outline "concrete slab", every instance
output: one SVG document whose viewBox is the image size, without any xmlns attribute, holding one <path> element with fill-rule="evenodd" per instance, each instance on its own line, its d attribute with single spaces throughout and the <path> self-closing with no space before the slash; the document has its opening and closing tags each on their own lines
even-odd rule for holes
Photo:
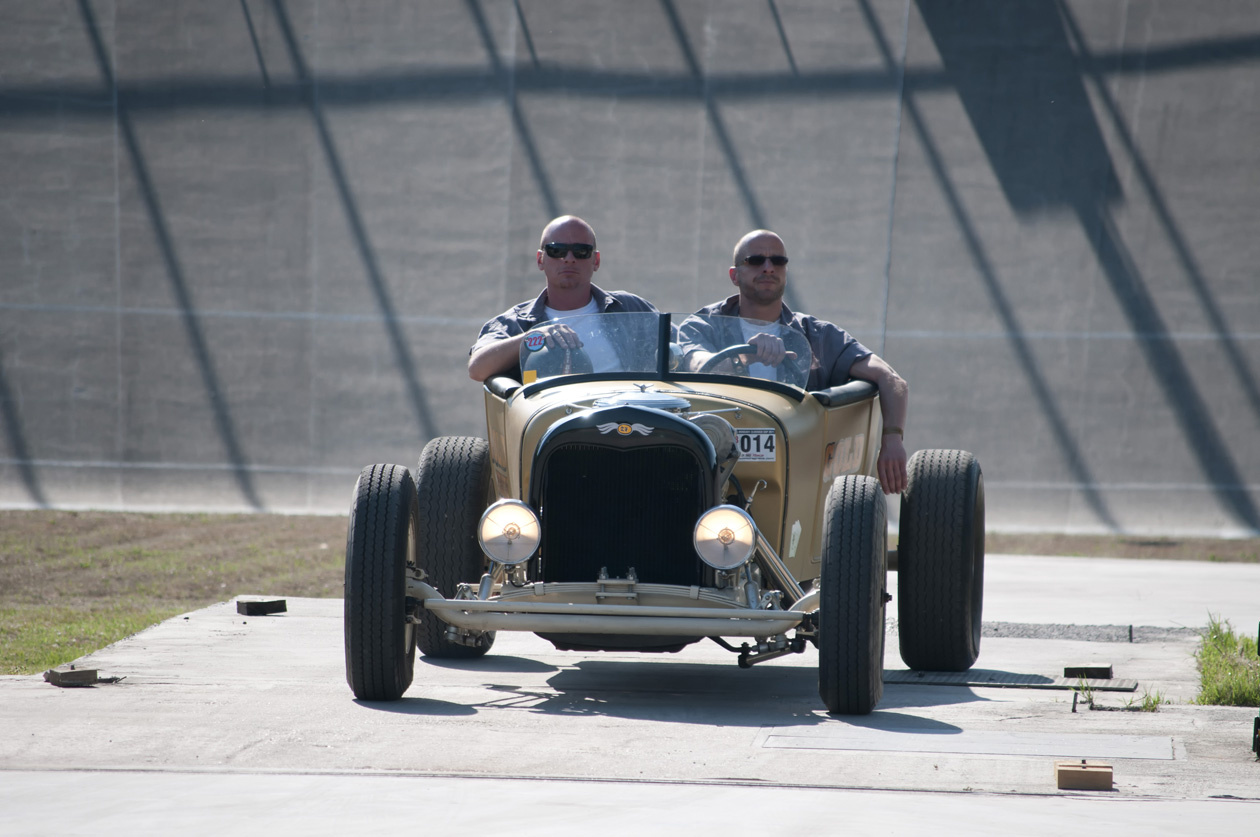
<svg viewBox="0 0 1260 837">
<path fill-rule="evenodd" d="M 1062 691 L 887 684 L 879 710 L 864 718 L 829 717 L 818 700 L 814 651 L 741 671 L 730 653 L 706 642 L 666 656 L 558 652 L 533 635 L 501 635 L 490 655 L 479 661 L 418 661 L 415 682 L 401 701 L 385 704 L 355 702 L 345 684 L 340 600 L 287 598 L 287 613 L 247 618 L 230 601 L 175 618 L 78 661 L 119 683 L 61 690 L 36 677 L 0 677 L 0 833 L 38 833 L 69 798 L 77 816 L 65 833 L 125 824 L 132 830 L 201 832 L 245 825 L 321 831 L 421 822 L 444 833 L 575 833 L 595 826 L 613 835 L 657 828 L 699 834 L 738 831 L 752 812 L 774 804 L 773 824 L 785 831 L 842 818 L 856 830 L 914 830 L 948 815 L 978 834 L 991 822 L 1026 833 L 1060 832 L 1067 824 L 1142 823 L 1155 835 L 1190 816 L 1233 834 L 1260 813 L 1260 768 L 1249 748 L 1254 709 L 1187 705 L 1194 693 L 1193 636 L 1135 644 L 1037 638 L 985 638 L 978 667 L 1047 677 L 1096 654 L 1123 676 L 1179 701 L 1155 713 L 1089 710 Z M 1114 766 L 1115 789 L 1104 804 L 1055 787 L 1054 762 L 1101 756 Z M 1180 578 L 1162 581 L 1152 562 L 1128 562 L 1153 599 L 1176 601 Z M 1011 606 L 1002 598 L 1023 558 L 994 557 L 990 604 L 999 614 Z M 1216 579 L 1229 590 L 1254 584 L 1256 567 L 1234 565 Z M 1063 600 L 1058 619 L 1109 610 Z M 886 665 L 897 671 L 896 633 L 891 629 Z M 1073 578 L 1073 559 L 1058 559 L 1059 580 Z M 1122 710 L 1125 697 L 1107 695 L 1099 704 Z M 1060 588 L 1042 586 L 1047 613 Z"/>
<path fill-rule="evenodd" d="M 1014 796 L 977 793 L 913 794 L 812 788 L 756 787 L 732 784 L 663 784 L 647 782 L 586 782 L 331 774 L 80 772 L 13 771 L 4 773 L 0 794 L 0 829 L 13 834 L 50 833 L 51 814 L 73 798 L 74 817 L 58 816 L 56 834 L 93 836 L 117 827 L 131 834 L 220 835 L 230 823 L 257 833 L 341 834 L 419 829 L 447 835 L 509 834 L 526 837 L 597 833 L 611 837 L 649 833 L 723 837 L 743 833 L 764 815 L 766 834 L 814 833 L 824 822 L 857 834 L 910 834 L 964 832 L 973 835 L 1053 835 L 1084 832 L 1120 822 L 1128 832 L 1149 835 L 1185 835 L 1187 822 L 1212 834 L 1240 833 L 1257 811 L 1254 803 L 1225 800 L 1124 799 L 1113 793 L 1059 793 L 1054 796 Z"/>
<path fill-rule="evenodd" d="M 1135 561 L 1127 559 L 989 555 L 986 565 L 985 621 L 1091 625 L 1121 625 L 1199 628 L 1208 624 L 1209 616 L 1229 620 L 1236 629 L 1252 636 L 1260 619 L 1260 565 L 1178 561 Z"/>
</svg>

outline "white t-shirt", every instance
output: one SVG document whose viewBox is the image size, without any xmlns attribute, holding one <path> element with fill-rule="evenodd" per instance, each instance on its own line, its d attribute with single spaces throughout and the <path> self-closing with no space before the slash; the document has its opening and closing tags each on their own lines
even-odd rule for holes
<svg viewBox="0 0 1260 837">
<path fill-rule="evenodd" d="M 620 359 L 613 345 L 599 329 L 597 325 L 602 319 L 589 316 L 600 312 L 596 302 L 593 297 L 586 305 L 579 309 L 564 311 L 545 306 L 545 310 L 549 320 L 565 318 L 567 324 L 577 333 L 583 344 L 582 348 L 590 358 L 594 372 L 599 373 L 624 371 Z"/>
</svg>

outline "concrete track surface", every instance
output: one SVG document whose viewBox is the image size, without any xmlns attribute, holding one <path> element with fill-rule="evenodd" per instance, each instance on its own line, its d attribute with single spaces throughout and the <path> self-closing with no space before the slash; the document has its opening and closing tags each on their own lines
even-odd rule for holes
<svg viewBox="0 0 1260 837">
<path fill-rule="evenodd" d="M 986 636 L 973 679 L 1053 681 L 1066 665 L 1109 662 L 1117 680 L 1137 681 L 1135 692 L 1096 692 L 1096 708 L 1075 707 L 1070 689 L 887 684 L 879 709 L 868 717 L 829 717 L 818 701 L 814 650 L 741 671 L 730 653 L 706 642 L 666 656 L 559 652 L 533 635 L 500 635 L 490 655 L 472 662 L 417 660 L 415 682 L 402 700 L 385 705 L 356 702 L 345 685 L 340 600 L 289 599 L 286 614 L 246 618 L 230 601 L 178 617 L 77 661 L 118 683 L 59 690 L 38 676 L 0 677 L 0 834 L 217 833 L 233 830 L 322 833 L 409 828 L 440 834 L 694 834 L 900 833 L 1051 834 L 1102 828 L 1140 834 L 1250 834 L 1260 813 L 1260 768 L 1250 748 L 1255 709 L 1190 706 L 1197 687 L 1194 632 L 1213 614 L 1247 633 L 1260 615 L 1260 566 L 989 556 L 985 624 L 1023 632 L 1025 638 Z M 1055 761 L 1083 758 L 1113 765 L 1115 786 L 1111 792 L 1060 791 L 1054 780 Z M 1121 709 L 1149 691 L 1173 700 L 1152 714 Z M 886 681 L 903 672 L 891 618 Z M 1137 641 L 1096 641 L 1113 633 L 1131 624 Z"/>
</svg>

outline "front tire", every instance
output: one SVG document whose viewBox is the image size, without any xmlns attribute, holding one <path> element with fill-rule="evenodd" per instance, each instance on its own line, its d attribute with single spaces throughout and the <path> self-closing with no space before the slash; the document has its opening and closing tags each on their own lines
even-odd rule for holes
<svg viewBox="0 0 1260 837">
<path fill-rule="evenodd" d="M 829 712 L 837 714 L 868 715 L 882 698 L 885 621 L 886 560 L 886 505 L 877 480 L 869 477 L 845 476 L 835 480 L 827 496 L 824 518 L 819 635 L 819 693 Z"/>
<path fill-rule="evenodd" d="M 417 485 L 419 510 L 417 545 L 419 566 L 426 572 L 426 581 L 448 599 L 453 598 L 460 582 L 476 584 L 486 570 L 486 560 L 476 536 L 476 528 L 489 500 L 490 482 L 489 445 L 481 438 L 449 436 L 432 439 L 423 450 L 418 464 Z M 493 644 L 494 632 L 481 634 L 476 645 L 466 645 L 448 640 L 447 624 L 426 610 L 421 613 L 417 632 L 419 648 L 424 655 L 437 658 L 464 659 L 483 656 Z"/>
<path fill-rule="evenodd" d="M 980 466 L 972 454 L 957 450 L 924 450 L 914 453 L 908 464 L 909 483 L 901 498 L 900 533 L 898 548 L 899 643 L 902 660 L 914 670 L 962 672 L 970 668 L 978 657 L 981 639 L 983 591 L 985 515 L 983 479 Z"/>
<path fill-rule="evenodd" d="M 416 489 L 408 470 L 400 465 L 378 464 L 364 469 L 357 482 L 348 524 L 345 571 L 344 636 L 347 681 L 357 699 L 371 701 L 391 701 L 399 699 L 413 681 L 416 640 L 415 626 L 406 620 L 406 566 L 415 561 L 416 509 Z"/>
</svg>

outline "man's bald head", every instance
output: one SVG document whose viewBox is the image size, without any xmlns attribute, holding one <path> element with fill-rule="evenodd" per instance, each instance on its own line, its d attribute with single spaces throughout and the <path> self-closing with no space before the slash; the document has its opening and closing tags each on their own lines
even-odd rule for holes
<svg viewBox="0 0 1260 837">
<path fill-rule="evenodd" d="M 555 241 L 590 243 L 595 246 L 596 240 L 594 231 L 590 224 L 579 217 L 571 215 L 564 215 L 554 219 L 546 225 L 540 238 L 539 250 L 547 243 Z M 573 233 L 578 231 L 582 234 L 575 237 Z"/>
<path fill-rule="evenodd" d="M 743 236 L 736 245 L 733 252 L 732 265 L 739 266 L 744 258 L 748 255 L 752 244 L 759 243 L 765 240 L 774 242 L 777 246 L 776 253 L 786 253 L 782 239 L 775 233 L 769 230 L 759 229 L 750 232 Z"/>
</svg>

